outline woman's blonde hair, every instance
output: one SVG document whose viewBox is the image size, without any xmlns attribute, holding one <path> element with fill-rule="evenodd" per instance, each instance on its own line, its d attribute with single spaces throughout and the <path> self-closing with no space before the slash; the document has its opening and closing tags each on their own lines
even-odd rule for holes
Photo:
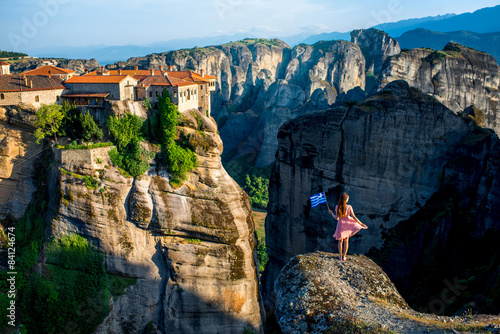
<svg viewBox="0 0 500 334">
<path fill-rule="evenodd" d="M 338 202 L 336 215 L 340 218 L 346 216 L 347 210 L 347 200 L 349 197 L 347 193 L 342 193 Z"/>
</svg>

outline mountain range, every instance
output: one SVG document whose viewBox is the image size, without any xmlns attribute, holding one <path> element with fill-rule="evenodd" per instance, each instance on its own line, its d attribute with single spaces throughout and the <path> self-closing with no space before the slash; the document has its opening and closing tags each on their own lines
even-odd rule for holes
<svg viewBox="0 0 500 334">
<path fill-rule="evenodd" d="M 496 55 L 497 53 L 480 46 L 487 43 L 482 40 L 491 36 L 479 36 L 473 35 L 500 32 L 500 21 L 496 18 L 500 17 L 500 5 L 494 7 L 482 8 L 472 13 L 450 14 L 404 20 L 376 25 L 374 28 L 385 31 L 392 37 L 400 37 L 405 48 L 411 45 L 430 47 L 437 45 L 436 49 L 440 49 L 448 42 L 452 41 L 464 44 L 471 47 L 482 49 Z M 95 58 L 99 63 L 104 65 L 127 59 L 131 57 L 164 52 L 171 50 L 222 44 L 250 37 L 256 37 L 245 33 L 240 33 L 233 35 L 224 35 L 211 37 L 178 39 L 144 45 L 135 45 L 113 46 L 102 45 L 79 47 L 70 46 L 50 47 L 31 50 L 29 55 L 41 57 L 56 57 L 88 59 Z M 350 32 L 331 32 L 307 36 L 303 33 L 290 36 L 275 36 L 291 46 L 302 44 L 313 44 L 321 40 L 350 40 Z M 402 37 L 407 32 L 421 28 L 443 33 L 448 32 L 467 31 L 467 33 L 433 34 L 419 32 Z M 481 40 L 478 44 L 466 44 L 475 42 Z M 410 41 L 413 37 L 416 41 Z M 465 37 L 469 34 L 474 36 Z"/>
</svg>

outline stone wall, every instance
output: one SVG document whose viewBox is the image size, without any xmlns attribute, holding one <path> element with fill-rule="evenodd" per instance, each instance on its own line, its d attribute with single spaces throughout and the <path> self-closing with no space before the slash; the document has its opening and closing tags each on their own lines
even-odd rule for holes
<svg viewBox="0 0 500 334">
<path fill-rule="evenodd" d="M 71 91 L 75 93 L 105 93 L 109 92 L 110 94 L 107 99 L 114 100 L 119 100 L 121 95 L 121 88 L 119 84 L 112 83 L 110 84 L 106 84 L 84 83 L 71 83 Z"/>
<path fill-rule="evenodd" d="M 53 89 L 49 90 L 30 91 L 4 92 L 2 93 L 4 98 L 2 99 L 0 94 L 0 105 L 17 105 L 20 103 L 25 103 L 30 104 L 37 108 L 38 108 L 43 104 L 51 104 L 56 103 L 60 104 L 61 100 L 60 96 L 64 93 L 64 89 Z"/>
<path fill-rule="evenodd" d="M 178 101 L 178 107 L 180 112 L 193 109 L 198 109 L 198 90 L 197 86 L 188 86 L 184 88 L 179 88 Z"/>
<path fill-rule="evenodd" d="M 96 169 L 102 168 L 106 165 L 110 165 L 111 163 L 108 153 L 115 146 L 111 146 L 107 147 L 103 147 L 91 149 L 84 149 L 74 150 L 68 149 L 56 150 L 55 155 L 59 160 L 61 164 L 66 165 L 89 164 L 93 164 Z"/>
</svg>

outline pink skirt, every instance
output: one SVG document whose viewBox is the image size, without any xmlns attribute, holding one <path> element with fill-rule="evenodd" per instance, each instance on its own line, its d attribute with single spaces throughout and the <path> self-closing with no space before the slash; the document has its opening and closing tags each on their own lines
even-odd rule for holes
<svg viewBox="0 0 500 334">
<path fill-rule="evenodd" d="M 336 240 L 345 239 L 343 238 L 351 237 L 355 234 L 362 229 L 362 226 L 353 219 L 350 217 L 341 217 L 337 222 L 336 230 L 333 236 Z"/>
</svg>

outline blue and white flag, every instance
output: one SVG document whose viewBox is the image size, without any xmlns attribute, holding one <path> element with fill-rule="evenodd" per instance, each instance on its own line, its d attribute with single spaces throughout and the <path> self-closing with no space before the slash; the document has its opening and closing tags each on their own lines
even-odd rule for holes
<svg viewBox="0 0 500 334">
<path fill-rule="evenodd" d="M 323 192 L 317 194 L 316 195 L 310 196 L 311 204 L 312 208 L 313 208 L 321 204 L 323 204 L 327 203 L 326 197 L 325 196 Z"/>
</svg>

